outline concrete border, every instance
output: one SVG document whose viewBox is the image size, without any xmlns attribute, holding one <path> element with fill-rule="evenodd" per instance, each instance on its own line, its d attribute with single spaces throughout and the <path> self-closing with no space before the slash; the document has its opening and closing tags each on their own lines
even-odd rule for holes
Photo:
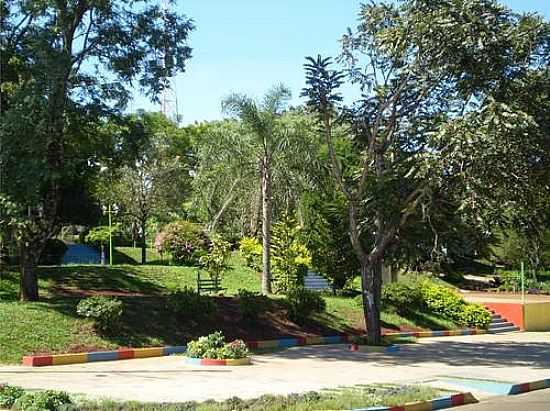
<svg viewBox="0 0 550 411">
<path fill-rule="evenodd" d="M 250 357 L 247 357 L 239 359 L 207 359 L 187 357 L 185 359 L 185 363 L 189 365 L 200 366 L 239 366 L 252 365 Z"/>
<path fill-rule="evenodd" d="M 550 388 L 550 378 L 541 380 L 525 383 L 512 385 L 508 394 L 509 395 L 515 395 L 525 393 L 532 391 Z"/>
<path fill-rule="evenodd" d="M 31 356 L 24 356 L 22 360 L 22 365 L 35 367 L 73 364 L 90 362 L 124 360 L 138 358 L 157 357 L 183 353 L 186 353 L 186 346 L 166 346 L 162 347 L 138 348 L 121 348 L 111 351 L 104 351 L 70 354 L 45 355 Z M 355 335 L 342 334 L 330 336 L 290 337 L 272 340 L 249 341 L 245 343 L 251 349 L 287 348 L 297 346 L 338 344 L 349 343 Z M 486 334 L 487 330 L 467 329 L 459 329 L 457 330 L 429 331 L 384 333 L 383 337 L 415 337 L 419 338 Z"/>
<path fill-rule="evenodd" d="M 355 409 L 351 411 L 428 411 L 445 409 L 479 402 L 471 393 L 467 392 L 468 393 L 461 393 L 435 399 L 428 401 L 409 403 L 401 406 L 381 407 L 375 407 Z"/>
</svg>

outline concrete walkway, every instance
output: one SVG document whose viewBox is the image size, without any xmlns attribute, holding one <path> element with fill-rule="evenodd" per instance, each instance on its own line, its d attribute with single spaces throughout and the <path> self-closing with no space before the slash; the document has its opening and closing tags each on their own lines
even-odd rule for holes
<svg viewBox="0 0 550 411">
<path fill-rule="evenodd" d="M 516 411 L 520 410 L 529 411 L 546 411 L 550 410 L 550 389 L 542 390 L 514 396 L 498 397 L 484 401 L 478 404 L 470 405 L 458 408 L 457 411 Z"/>
<path fill-rule="evenodd" d="M 0 381 L 20 385 L 27 388 L 60 389 L 75 393 L 83 393 L 92 396 L 128 400 L 168 402 L 228 398 L 234 396 L 250 399 L 267 393 L 285 394 L 345 385 L 380 383 L 416 383 L 439 376 L 453 376 L 492 379 L 516 383 L 550 378 L 550 333 L 515 333 L 507 334 L 420 339 L 418 344 L 410 345 L 397 355 L 356 353 L 348 351 L 344 345 L 299 347 L 273 354 L 253 357 L 254 365 L 242 367 L 195 367 L 185 365 L 181 357 L 168 357 L 39 368 L 26 368 L 18 366 L 0 366 Z"/>
</svg>

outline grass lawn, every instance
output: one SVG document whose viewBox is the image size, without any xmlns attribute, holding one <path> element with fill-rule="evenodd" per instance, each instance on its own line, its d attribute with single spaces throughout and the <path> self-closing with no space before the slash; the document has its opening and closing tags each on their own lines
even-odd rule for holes
<svg viewBox="0 0 550 411">
<path fill-rule="evenodd" d="M 212 331 L 223 330 L 228 338 L 267 339 L 288 335 L 303 336 L 319 334 L 331 335 L 341 332 L 361 332 L 363 324 L 361 307 L 355 298 L 326 295 L 327 312 L 313 316 L 305 325 L 298 326 L 287 319 L 284 305 L 278 297 L 271 299 L 258 324 L 249 324 L 241 320 L 238 302 L 230 297 L 242 288 L 253 291 L 260 291 L 260 276 L 242 264 L 240 258 L 233 258 L 233 268 L 223 279 L 224 296 L 213 297 L 218 308 L 213 319 L 204 322 L 186 321 L 174 317 L 166 311 L 166 294 L 181 287 L 196 287 L 196 268 L 156 265 L 118 265 L 114 266 L 78 265 L 43 267 L 38 268 L 41 302 L 21 304 L 17 300 L 19 277 L 16 271 L 3 272 L 0 279 L 0 363 L 19 363 L 23 355 L 34 353 L 54 353 L 87 351 L 97 349 L 109 349 L 119 346 L 135 346 L 182 345 L 188 340 Z M 124 302 L 125 312 L 121 329 L 115 336 L 98 335 L 90 322 L 76 316 L 76 306 L 81 298 L 97 294 L 115 295 Z M 383 325 L 386 329 L 418 330 L 423 329 L 451 329 L 456 327 L 453 323 L 428 313 L 417 312 L 407 318 L 385 311 L 382 315 Z"/>
<path fill-rule="evenodd" d="M 175 404 L 164 404 L 129 402 L 120 402 L 108 400 L 96 401 L 76 400 L 79 411 L 115 410 L 120 411 L 149 411 L 158 410 L 175 411 L 184 410 L 207 411 L 245 410 L 254 411 L 296 411 L 349 409 L 378 406 L 389 406 L 402 405 L 409 402 L 430 400 L 446 394 L 441 391 L 430 387 L 416 386 L 401 386 L 389 385 L 362 385 L 338 388 L 300 394 L 293 394 L 288 396 L 274 395 L 267 395 L 257 398 L 245 400 L 236 397 L 220 402 L 211 400 L 203 402 L 191 402 Z"/>
</svg>

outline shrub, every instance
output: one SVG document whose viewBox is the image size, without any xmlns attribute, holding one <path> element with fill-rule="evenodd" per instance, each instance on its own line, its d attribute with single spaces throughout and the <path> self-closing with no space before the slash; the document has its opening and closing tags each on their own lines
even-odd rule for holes
<svg viewBox="0 0 550 411">
<path fill-rule="evenodd" d="M 209 241 L 201 226 L 197 224 L 186 221 L 176 221 L 165 226 L 160 234 L 156 236 L 155 243 L 157 250 L 161 253 L 169 253 L 172 257 L 174 264 L 184 264 L 188 265 L 197 263 L 200 257 L 207 253 L 209 245 Z"/>
<path fill-rule="evenodd" d="M 61 263 L 64 256 L 67 250 L 67 246 L 63 241 L 56 239 L 48 239 L 45 247 L 41 254 L 39 261 L 39 264 L 44 265 L 57 265 Z"/>
<path fill-rule="evenodd" d="M 10 409 L 18 398 L 22 397 L 26 392 L 20 387 L 8 385 L 4 385 L 0 384 L 0 409 L 4 408 L 6 409 Z"/>
<path fill-rule="evenodd" d="M 248 348 L 245 342 L 241 340 L 235 340 L 226 344 L 225 344 L 222 350 L 222 358 L 227 359 L 239 359 L 244 358 L 248 356 L 249 352 Z"/>
<path fill-rule="evenodd" d="M 425 279 L 421 284 L 422 297 L 428 309 L 456 322 L 460 323 L 461 319 L 461 313 L 466 303 L 458 294 L 451 289 L 434 283 L 434 282 Z"/>
<path fill-rule="evenodd" d="M 120 323 L 123 312 L 123 303 L 117 298 L 101 296 L 92 297 L 80 300 L 77 306 L 77 314 L 83 317 L 93 319 L 97 329 L 101 331 L 111 331 L 116 330 Z"/>
<path fill-rule="evenodd" d="M 240 309 L 242 316 L 245 321 L 252 322 L 256 322 L 259 317 L 259 313 L 265 309 L 266 298 L 257 293 L 249 291 L 245 289 L 239 289 L 237 295 Z"/>
<path fill-rule="evenodd" d="M 190 319 L 197 321 L 209 319 L 214 314 L 216 307 L 213 301 L 208 297 L 199 295 L 196 291 L 188 287 L 186 287 L 181 290 L 175 291 L 168 296 L 166 304 L 168 310 L 178 317 L 185 319 Z"/>
<path fill-rule="evenodd" d="M 303 323 L 311 314 L 316 313 L 324 312 L 326 308 L 326 302 L 319 294 L 308 290 L 303 287 L 298 287 L 288 292 L 285 300 L 288 307 L 288 315 L 291 320 L 298 323 Z"/>
<path fill-rule="evenodd" d="M 256 271 L 261 271 L 262 257 L 263 248 L 259 241 L 255 238 L 251 237 L 243 237 L 239 243 L 239 251 L 240 255 L 244 258 L 246 265 Z"/>
<path fill-rule="evenodd" d="M 487 329 L 491 321 L 491 316 L 489 312 L 482 306 L 478 304 L 467 304 L 462 308 L 461 317 L 461 324 L 465 326 L 477 328 L 482 329 Z"/>
<path fill-rule="evenodd" d="M 285 215 L 282 220 L 273 225 L 272 242 L 273 286 L 275 293 L 286 293 L 290 290 L 303 284 L 303 279 L 307 272 L 308 267 L 311 265 L 311 256 L 308 249 L 300 240 L 301 228 L 292 217 Z"/>
<path fill-rule="evenodd" d="M 48 390 L 46 391 L 28 392 L 16 400 L 13 407 L 15 410 L 28 411 L 56 411 L 61 409 L 65 406 L 73 403 L 68 393 L 61 391 L 56 391 Z"/>
<path fill-rule="evenodd" d="M 424 303 L 421 287 L 419 282 L 408 281 L 404 282 L 389 283 L 383 287 L 381 300 L 383 308 L 394 308 L 399 314 L 404 314 L 422 307 Z"/>
<path fill-rule="evenodd" d="M 228 262 L 231 255 L 231 244 L 218 235 L 214 235 L 211 241 L 208 253 L 200 257 L 199 261 L 201 265 L 209 274 L 212 280 L 221 280 L 223 274 L 230 268 Z"/>
<path fill-rule="evenodd" d="M 225 343 L 225 339 L 222 332 L 218 331 L 207 336 L 200 337 L 198 340 L 192 341 L 187 344 L 187 356 L 194 358 L 223 359 L 236 359 L 245 358 L 248 354 L 248 349 L 245 343 L 241 340 L 236 340 L 229 343 Z"/>
</svg>

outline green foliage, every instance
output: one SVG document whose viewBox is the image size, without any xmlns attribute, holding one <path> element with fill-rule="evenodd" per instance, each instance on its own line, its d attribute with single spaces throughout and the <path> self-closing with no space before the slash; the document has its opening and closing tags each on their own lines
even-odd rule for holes
<svg viewBox="0 0 550 411">
<path fill-rule="evenodd" d="M 91 228 L 88 232 L 85 237 L 85 242 L 95 245 L 104 245 L 108 244 L 110 236 L 115 237 L 121 230 L 119 224 L 113 224 L 110 229 L 109 226 L 100 226 Z"/>
<path fill-rule="evenodd" d="M 228 263 L 231 256 L 231 244 L 223 239 L 220 235 L 211 235 L 211 241 L 208 253 L 200 257 L 199 262 L 202 267 L 209 273 L 211 279 L 221 281 L 224 273 L 228 271 L 230 267 Z"/>
<path fill-rule="evenodd" d="M 407 281 L 400 282 L 390 283 L 383 286 L 381 300 L 383 307 L 388 309 L 391 308 L 395 309 L 398 313 L 403 314 L 419 309 L 424 305 L 424 301 L 422 291 L 419 282 Z"/>
<path fill-rule="evenodd" d="M 8 385 L 9 384 L 0 384 L 0 409 L 10 409 L 16 401 L 18 399 L 24 395 L 25 391 L 21 387 Z"/>
<path fill-rule="evenodd" d="M 303 284 L 303 279 L 307 272 L 308 266 L 311 266 L 311 256 L 308 249 L 301 241 L 301 237 L 302 229 L 297 224 L 294 218 L 284 214 L 282 219 L 273 225 L 272 236 L 273 289 L 275 293 L 285 293 Z"/>
<path fill-rule="evenodd" d="M 14 410 L 25 411 L 61 411 L 63 407 L 73 403 L 68 393 L 61 391 L 46 390 L 46 391 L 27 392 L 16 401 L 13 407 Z"/>
<path fill-rule="evenodd" d="M 224 359 L 239 359 L 248 357 L 249 352 L 248 348 L 246 344 L 243 340 L 235 340 L 225 344 L 222 351 L 221 357 Z"/>
<path fill-rule="evenodd" d="M 77 306 L 77 314 L 83 317 L 93 319 L 96 327 L 101 331 L 107 332 L 110 331 L 114 331 L 118 328 L 123 312 L 123 303 L 118 299 L 113 297 L 99 296 L 95 296 L 80 300 Z"/>
<path fill-rule="evenodd" d="M 482 306 L 478 304 L 466 304 L 462 309 L 460 317 L 460 323 L 467 326 L 476 328 L 481 329 L 487 329 L 491 321 L 491 315 L 487 309 Z"/>
<path fill-rule="evenodd" d="M 223 359 L 236 359 L 245 358 L 248 354 L 248 349 L 245 343 L 241 340 L 236 340 L 226 344 L 223 332 L 219 331 L 206 336 L 200 337 L 198 340 L 192 341 L 187 344 L 187 356 L 194 358 Z"/>
<path fill-rule="evenodd" d="M 428 280 L 422 280 L 420 283 L 424 303 L 429 310 L 439 314 L 459 324 L 470 327 L 488 328 L 491 318 L 489 312 L 481 306 L 474 304 L 469 304 L 460 296 L 456 292 L 449 288 L 439 285 Z"/>
<path fill-rule="evenodd" d="M 239 289 L 237 295 L 239 306 L 243 319 L 248 322 L 253 323 L 257 322 L 259 318 L 259 314 L 265 309 L 267 300 L 265 296 L 260 295 L 259 293 L 250 291 L 245 289 Z"/>
<path fill-rule="evenodd" d="M 67 249 L 66 245 L 63 241 L 56 239 L 49 239 L 46 243 L 45 247 L 40 257 L 39 264 L 44 265 L 56 265 L 60 264 Z"/>
<path fill-rule="evenodd" d="M 193 289 L 185 286 L 183 289 L 170 293 L 167 298 L 167 308 L 172 314 L 184 319 L 192 320 L 197 322 L 211 318 L 215 311 L 215 304 L 209 297 L 200 295 Z"/>
<path fill-rule="evenodd" d="M 197 224 L 184 220 L 180 220 L 166 225 L 163 229 L 161 235 L 157 237 L 156 244 L 157 248 L 160 253 L 169 253 L 172 257 L 172 261 L 176 264 L 190 265 L 198 262 L 201 256 L 205 255 L 208 251 L 209 241 L 201 226 Z"/>
<path fill-rule="evenodd" d="M 263 268 L 261 267 L 262 261 L 262 251 L 263 249 L 261 244 L 256 238 L 252 237 L 243 237 L 239 243 L 239 250 L 240 254 L 244 259 L 247 266 L 259 272 Z"/>
<path fill-rule="evenodd" d="M 314 313 L 323 313 L 326 309 L 326 303 L 322 296 L 315 292 L 308 290 L 303 287 L 297 287 L 292 289 L 287 293 L 285 301 L 288 307 L 288 315 L 291 320 L 299 324 L 304 323 L 308 317 Z"/>
</svg>

